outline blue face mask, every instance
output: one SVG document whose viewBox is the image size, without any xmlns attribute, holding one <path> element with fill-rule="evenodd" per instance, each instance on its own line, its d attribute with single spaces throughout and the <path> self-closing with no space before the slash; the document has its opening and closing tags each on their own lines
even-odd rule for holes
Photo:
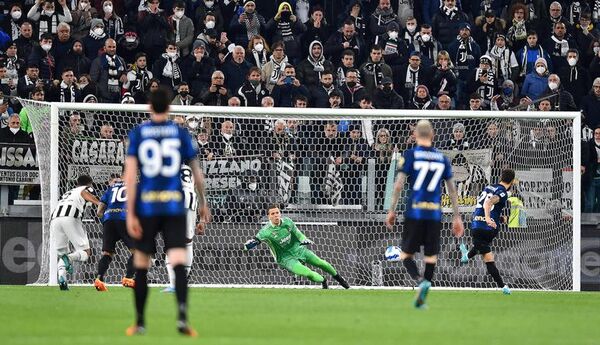
<svg viewBox="0 0 600 345">
<path fill-rule="evenodd" d="M 503 92 L 505 96 L 508 96 L 512 94 L 513 92 L 512 88 L 508 87 L 504 87 L 506 88 L 503 88 Z"/>
</svg>

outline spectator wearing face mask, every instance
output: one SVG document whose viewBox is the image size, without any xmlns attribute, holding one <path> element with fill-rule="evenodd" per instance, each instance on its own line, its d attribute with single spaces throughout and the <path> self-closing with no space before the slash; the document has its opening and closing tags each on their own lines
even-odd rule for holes
<svg viewBox="0 0 600 345">
<path fill-rule="evenodd" d="M 25 16 L 23 13 L 22 5 L 18 3 L 10 5 L 10 20 L 6 16 L 2 24 L 2 29 L 5 33 L 9 34 L 11 40 L 16 40 L 20 36 L 21 30 L 20 28 L 22 23 L 26 20 Z"/>
<path fill-rule="evenodd" d="M 104 27 L 104 22 L 100 19 L 96 18 L 91 20 L 90 29 L 88 35 L 83 38 L 84 49 L 88 58 L 93 61 L 100 54 L 103 47 L 108 37 L 105 32 Z"/>
<path fill-rule="evenodd" d="M 241 87 L 237 91 L 236 95 L 239 96 L 240 104 L 242 106 L 249 106 L 256 107 L 261 105 L 262 99 L 270 94 L 267 88 L 265 83 L 261 81 L 261 70 L 257 67 L 251 67 L 247 75 L 247 79 Z"/>
<path fill-rule="evenodd" d="M 225 24 L 229 24 L 229 22 L 225 22 L 224 18 L 222 14 L 222 10 L 221 5 L 214 0 L 199 0 L 195 2 L 197 7 L 196 6 L 194 13 L 194 21 L 197 25 L 196 30 L 198 33 L 203 31 L 206 29 L 213 29 L 218 32 L 222 32 Z M 209 16 L 210 14 L 210 20 L 207 20 Z"/>
<path fill-rule="evenodd" d="M 412 16 L 408 16 L 405 21 L 405 27 L 401 30 L 400 35 L 400 39 L 403 39 L 406 45 L 408 50 L 410 51 L 416 37 L 419 32 L 418 29 L 417 22 L 416 18 Z"/>
<path fill-rule="evenodd" d="M 181 82 L 178 86 L 177 89 L 177 93 L 171 103 L 173 105 L 190 105 L 194 104 L 194 100 L 192 95 L 190 93 L 190 89 L 189 85 L 185 82 Z"/>
<path fill-rule="evenodd" d="M 261 35 L 256 35 L 250 40 L 246 54 L 246 60 L 251 64 L 261 69 L 269 60 L 270 55 L 271 51 L 269 46 L 265 39 Z"/>
<path fill-rule="evenodd" d="M 44 33 L 57 34 L 57 25 L 62 22 L 69 23 L 72 21 L 71 13 L 66 3 L 66 0 L 58 0 L 58 3 L 61 7 L 61 12 L 56 12 L 54 2 L 50 0 L 38 0 L 31 8 L 28 13 L 27 16 L 30 20 L 38 23 L 38 34 L 40 39 Z"/>
<path fill-rule="evenodd" d="M 90 29 L 92 19 L 98 17 L 98 13 L 95 7 L 91 6 L 90 0 L 79 0 L 77 5 L 71 12 L 73 21 L 71 22 L 72 30 L 72 38 L 80 40 L 87 35 Z"/>
<path fill-rule="evenodd" d="M 521 94 L 522 97 L 528 97 L 532 101 L 537 99 L 544 93 L 548 86 L 548 76 L 549 74 L 547 66 L 546 59 L 542 58 L 538 58 L 535 63 L 535 69 L 525 77 L 525 80 L 522 87 Z"/>
<path fill-rule="evenodd" d="M 554 96 L 548 99 L 552 102 L 552 110 L 559 111 L 574 111 L 579 109 L 576 105 L 573 98 L 572 94 L 561 86 L 561 80 L 559 76 L 555 74 L 551 74 L 548 78 L 548 86 L 542 97 Z"/>
<path fill-rule="evenodd" d="M 186 4 L 182 1 L 176 1 L 173 6 L 173 15 L 168 17 L 168 22 L 172 29 L 169 31 L 168 40 L 175 42 L 182 57 L 186 57 L 190 52 L 190 47 L 194 39 L 194 25 L 191 19 L 185 15 Z"/>
<path fill-rule="evenodd" d="M 519 104 L 518 90 L 516 90 L 516 87 L 513 81 L 509 80 L 505 80 L 502 84 L 500 88 L 499 93 L 492 97 L 490 104 L 491 110 L 495 111 L 500 110 L 507 110 L 518 106 Z"/>
<path fill-rule="evenodd" d="M 105 27 L 105 31 L 108 37 L 114 39 L 118 41 L 124 33 L 124 28 L 122 19 L 116 14 L 114 9 L 112 0 L 104 0 L 102 3 L 102 12 L 103 14 L 102 19 Z"/>
<path fill-rule="evenodd" d="M 142 51 L 139 38 L 136 32 L 132 31 L 127 31 L 121 38 L 118 42 L 117 50 L 120 56 L 129 64 L 134 63 L 138 54 Z"/>
<path fill-rule="evenodd" d="M 579 64 L 579 52 L 573 48 L 567 54 L 567 62 L 568 66 L 564 66 L 558 73 L 559 76 L 564 89 L 569 91 L 573 96 L 575 103 L 578 107 L 580 106 L 582 97 L 589 91 L 590 80 L 588 70 Z"/>
<path fill-rule="evenodd" d="M 53 39 L 52 34 L 46 33 L 40 37 L 39 45 L 34 47 L 28 59 L 28 63 L 33 65 L 37 65 L 39 69 L 39 78 L 45 81 L 53 80 L 58 77 L 56 74 L 56 64 L 55 59 L 51 51 L 52 47 Z"/>
<path fill-rule="evenodd" d="M 183 60 L 181 64 L 182 73 L 185 81 L 190 85 L 190 93 L 196 98 L 197 98 L 204 93 L 211 82 L 212 73 L 216 70 L 213 61 L 208 56 L 206 52 L 206 44 L 202 41 L 196 41 L 193 46 L 192 53 L 185 58 Z"/>
<path fill-rule="evenodd" d="M 394 20 L 387 25 L 387 31 L 381 35 L 379 41 L 383 49 L 383 56 L 385 63 L 392 67 L 399 66 L 407 62 L 408 54 L 408 48 L 406 45 L 405 40 L 400 37 L 399 31 L 399 26 Z"/>
<path fill-rule="evenodd" d="M 408 50 L 412 50 L 421 54 L 422 61 L 422 65 L 426 67 L 432 66 L 437 59 L 438 52 L 442 51 L 442 47 L 440 43 L 432 35 L 432 27 L 427 24 L 422 24 L 419 33 L 415 36 L 415 40 L 413 42 L 413 46 Z"/>
<path fill-rule="evenodd" d="M 175 89 L 183 80 L 183 75 L 181 71 L 180 64 L 181 59 L 178 51 L 176 43 L 171 41 L 167 43 L 165 51 L 160 58 L 156 60 L 152 68 L 153 76 L 159 80 L 161 85 L 167 85 L 175 90 Z"/>
<path fill-rule="evenodd" d="M 384 77 L 381 84 L 375 91 L 373 97 L 373 104 L 375 108 L 380 109 L 404 109 L 404 101 L 402 97 L 394 90 L 393 85 L 393 80 L 389 77 Z"/>
</svg>

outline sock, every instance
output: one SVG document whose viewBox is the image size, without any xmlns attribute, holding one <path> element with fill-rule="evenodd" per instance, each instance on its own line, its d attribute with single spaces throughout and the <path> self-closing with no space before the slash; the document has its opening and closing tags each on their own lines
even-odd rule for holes
<svg viewBox="0 0 600 345">
<path fill-rule="evenodd" d="M 167 255 L 165 262 L 166 267 L 169 279 L 169 287 L 175 289 L 176 282 L 175 273 L 171 264 L 170 264 L 168 256 Z"/>
<path fill-rule="evenodd" d="M 126 270 L 126 274 L 125 277 L 128 278 L 133 278 L 135 274 L 135 269 L 133 265 L 133 253 L 129 258 L 127 262 Z"/>
<path fill-rule="evenodd" d="M 68 254 L 69 259 L 72 261 L 79 261 L 84 262 L 88 260 L 89 256 L 86 251 L 82 250 L 79 250 Z"/>
<path fill-rule="evenodd" d="M 179 264 L 172 268 L 175 273 L 175 289 L 178 307 L 178 320 L 185 322 L 187 319 L 187 278 L 185 266 L 181 264 Z"/>
<path fill-rule="evenodd" d="M 186 261 L 185 263 L 186 275 L 188 278 L 191 270 L 193 259 L 193 246 L 191 241 L 186 247 Z"/>
<path fill-rule="evenodd" d="M 103 255 L 99 261 L 98 264 L 98 279 L 102 281 L 104 281 L 104 276 L 113 258 L 109 255 Z"/>
<path fill-rule="evenodd" d="M 66 273 L 64 261 L 60 258 L 58 259 L 57 270 L 58 276 L 61 277 L 65 278 L 66 281 Z"/>
<path fill-rule="evenodd" d="M 477 250 L 476 252 L 475 248 L 472 248 L 468 253 L 468 258 L 470 259 L 477 255 Z"/>
<path fill-rule="evenodd" d="M 406 269 L 413 280 L 420 280 L 420 276 L 415 260 L 412 258 L 407 258 L 403 260 L 403 264 Z"/>
<path fill-rule="evenodd" d="M 492 277 L 496 283 L 499 288 L 501 288 L 505 285 L 495 264 L 495 262 L 491 261 L 493 262 L 486 262 L 487 271 Z"/>
<path fill-rule="evenodd" d="M 137 320 L 137 325 L 143 327 L 144 327 L 144 312 L 147 295 L 148 294 L 147 277 L 148 269 L 137 269 L 135 277 L 136 282 L 134 290 L 135 296 L 135 301 Z"/>
<path fill-rule="evenodd" d="M 424 279 L 429 281 L 430 283 L 432 280 L 436 264 L 432 263 L 426 263 L 425 266 Z"/>
</svg>

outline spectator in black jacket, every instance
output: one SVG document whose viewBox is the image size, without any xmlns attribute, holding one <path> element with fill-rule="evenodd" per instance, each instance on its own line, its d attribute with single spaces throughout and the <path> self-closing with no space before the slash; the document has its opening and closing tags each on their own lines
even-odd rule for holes
<svg viewBox="0 0 600 345">
<path fill-rule="evenodd" d="M 311 107 L 322 108 L 329 108 L 329 95 L 335 90 L 337 90 L 333 82 L 333 75 L 330 71 L 326 71 L 321 74 L 321 80 L 319 86 L 315 86 L 310 89 L 311 95 L 311 99 L 310 101 Z"/>
<path fill-rule="evenodd" d="M 40 79 L 47 81 L 52 80 L 58 77 L 56 74 L 56 65 L 55 58 L 51 52 L 53 40 L 52 34 L 46 33 L 41 36 L 39 43 L 39 46 L 35 46 L 32 50 L 31 54 L 28 59 L 28 63 L 37 65 L 39 69 L 39 75 Z"/>
<path fill-rule="evenodd" d="M 379 3 L 377 7 L 370 17 L 369 20 L 369 30 L 370 36 L 374 39 L 373 44 L 385 45 L 380 41 L 382 36 L 389 30 L 389 25 L 392 23 L 396 23 L 399 29 L 400 21 L 397 15 L 393 10 L 391 6 L 390 0 L 379 0 Z"/>
<path fill-rule="evenodd" d="M 309 47 L 312 42 L 316 40 L 322 43 L 326 42 L 329 37 L 330 33 L 330 28 L 324 17 L 323 9 L 319 5 L 315 5 L 312 10 L 312 14 L 309 20 L 305 23 L 307 30 L 302 37 L 302 51 L 309 51 L 310 53 Z"/>
<path fill-rule="evenodd" d="M 296 95 L 301 94 L 307 97 L 310 96 L 308 89 L 297 79 L 294 66 L 287 64 L 283 73 L 273 90 L 272 95 L 276 107 L 292 107 L 293 105 L 292 101 Z"/>
<path fill-rule="evenodd" d="M 74 40 L 71 48 L 67 54 L 64 63 L 64 67 L 68 67 L 73 69 L 74 74 L 78 77 L 84 74 L 89 74 L 91 65 L 91 61 L 84 53 L 82 41 Z"/>
<path fill-rule="evenodd" d="M 29 63 L 27 67 L 25 75 L 18 79 L 17 88 L 17 93 L 19 97 L 27 99 L 32 91 L 37 87 L 43 87 L 44 83 L 39 77 L 39 72 L 38 65 L 33 63 Z"/>
<path fill-rule="evenodd" d="M 136 103 L 144 103 L 145 99 L 145 93 L 149 88 L 150 82 L 153 78 L 153 73 L 147 69 L 147 57 L 145 53 L 138 53 L 134 63 L 127 74 L 127 82 L 123 84 L 123 88 L 129 91 Z"/>
<path fill-rule="evenodd" d="M 104 24 L 102 20 L 94 17 L 91 21 L 89 33 L 81 39 L 84 46 L 86 55 L 92 61 L 101 54 L 101 51 L 108 37 L 104 30 Z"/>
<path fill-rule="evenodd" d="M 232 57 L 224 63 L 221 68 L 224 74 L 227 81 L 227 86 L 230 93 L 235 94 L 245 81 L 249 71 L 252 66 L 249 62 L 245 60 L 245 49 L 241 46 L 238 45 L 233 48 Z"/>
<path fill-rule="evenodd" d="M 600 77 L 594 80 L 592 89 L 587 95 L 582 98 L 581 105 L 581 110 L 584 116 L 583 123 L 590 128 L 595 128 L 600 125 Z"/>
<path fill-rule="evenodd" d="M 343 101 L 342 108 L 351 108 L 356 106 L 361 98 L 362 97 L 367 94 L 366 89 L 360 84 L 359 79 L 359 74 L 357 70 L 353 69 L 349 69 L 346 73 L 346 82 L 339 88 L 343 95 L 342 101 Z"/>
<path fill-rule="evenodd" d="M 348 19 L 344 23 L 341 29 L 333 33 L 324 45 L 325 49 L 325 56 L 331 61 L 340 61 L 343 51 L 347 49 L 353 50 L 355 54 L 355 65 L 358 66 L 363 62 L 366 54 L 366 47 L 364 42 L 360 36 L 356 32 L 354 22 Z"/>
<path fill-rule="evenodd" d="M 376 109 L 401 109 L 405 108 L 403 98 L 395 91 L 393 87 L 393 83 L 392 79 L 388 77 L 383 77 L 381 86 L 376 89 L 373 96 L 373 104 Z"/>
<path fill-rule="evenodd" d="M 464 23 L 469 22 L 467 15 L 456 6 L 456 0 L 443 0 L 443 5 L 433 17 L 432 22 L 433 36 L 437 38 L 442 45 L 444 49 L 448 49 L 449 45 L 456 37 L 459 33 L 459 26 Z"/>
<path fill-rule="evenodd" d="M 35 39 L 33 37 L 33 28 L 30 22 L 25 21 L 21 24 L 20 29 L 20 34 L 18 38 L 14 40 L 17 45 L 18 53 L 26 60 L 30 55 L 32 51 L 34 46 L 37 44 Z"/>
<path fill-rule="evenodd" d="M 598 166 L 600 158 L 598 152 L 600 149 L 600 127 L 595 127 L 594 130 L 592 139 L 582 146 L 582 150 L 585 154 L 586 159 L 581 162 L 585 163 L 584 168 L 584 172 L 582 179 L 583 191 L 585 195 L 585 205 L 584 212 L 590 213 L 592 212 L 596 213 L 600 212 L 600 174 L 598 174 Z"/>
<path fill-rule="evenodd" d="M 579 52 L 575 49 L 570 49 L 567 54 L 567 60 L 568 66 L 564 66 L 558 73 L 563 87 L 571 93 L 576 104 L 579 110 L 580 108 L 582 97 L 587 93 L 591 85 L 588 72 L 586 68 L 580 66 Z"/>
<path fill-rule="evenodd" d="M 309 53 L 308 57 L 303 60 L 296 66 L 297 76 L 300 81 L 308 88 L 310 88 L 318 86 L 323 72 L 333 70 L 333 65 L 330 61 L 326 60 L 323 54 L 323 46 L 321 42 L 315 40 L 310 44 L 308 52 Z"/>
<path fill-rule="evenodd" d="M 264 34 L 266 22 L 264 17 L 256 12 L 256 5 L 254 1 L 246 1 L 244 4 L 242 13 L 234 15 L 229 24 L 229 31 L 231 34 L 233 41 L 242 46 L 248 46 L 249 41 L 253 36 L 258 35 L 266 36 Z"/>
<path fill-rule="evenodd" d="M 154 78 L 159 79 L 161 84 L 169 87 L 174 90 L 183 80 L 183 76 L 180 65 L 181 60 L 176 43 L 172 41 L 167 43 L 165 51 L 158 59 L 156 59 L 153 65 L 152 71 Z"/>
<path fill-rule="evenodd" d="M 263 98 L 269 96 L 269 92 L 267 88 L 265 83 L 261 81 L 261 70 L 257 67 L 253 66 L 250 69 L 246 77 L 247 79 L 245 83 L 238 89 L 236 94 L 239 98 L 241 106 L 246 106 L 259 107 Z"/>
<path fill-rule="evenodd" d="M 194 43 L 192 52 L 189 56 L 185 58 L 181 64 L 181 69 L 184 79 L 190 86 L 190 92 L 196 98 L 203 94 L 210 83 L 212 74 L 215 70 L 214 62 L 207 55 L 205 42 L 199 40 Z"/>
<path fill-rule="evenodd" d="M 8 126 L 4 128 L 0 129 L 0 142 L 5 143 L 13 143 L 26 144 L 33 143 L 30 135 L 20 128 L 20 118 L 18 113 L 14 113 L 9 116 L 8 122 Z M 19 185 L 8 186 L 9 191 L 8 194 L 8 204 L 12 205 L 14 201 L 18 196 L 20 188 Z"/>
<path fill-rule="evenodd" d="M 548 78 L 548 88 L 542 96 L 543 97 L 554 95 L 550 100 L 552 104 L 552 110 L 557 111 L 574 111 L 578 109 L 574 101 L 572 94 L 561 86 L 561 81 L 558 75 L 554 74 L 550 74 Z"/>
<path fill-rule="evenodd" d="M 205 105 L 223 106 L 227 106 L 227 102 L 230 96 L 227 88 L 225 85 L 225 78 L 223 72 L 217 70 L 213 72 L 211 79 L 211 85 L 203 95 L 201 96 L 200 101 Z"/>
<path fill-rule="evenodd" d="M 163 10 L 159 8 L 159 0 L 149 0 L 146 7 L 138 12 L 138 32 L 142 39 L 141 43 L 144 50 L 148 55 L 148 64 L 153 65 L 155 61 L 159 58 L 164 50 L 164 44 L 167 38 L 168 32 L 170 28 Z"/>
</svg>

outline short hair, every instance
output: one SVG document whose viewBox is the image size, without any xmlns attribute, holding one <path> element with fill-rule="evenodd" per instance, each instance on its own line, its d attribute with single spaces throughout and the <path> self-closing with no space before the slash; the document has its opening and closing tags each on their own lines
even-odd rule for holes
<svg viewBox="0 0 600 345">
<path fill-rule="evenodd" d="M 277 48 L 283 48 L 285 51 L 285 46 L 283 42 L 282 41 L 278 41 L 276 42 L 271 45 L 271 49 L 274 50 Z"/>
<path fill-rule="evenodd" d="M 353 50 L 349 49 L 345 49 L 342 53 L 342 57 L 348 56 L 352 56 L 354 59 L 355 55 L 355 52 Z"/>
<path fill-rule="evenodd" d="M 70 67 L 65 67 L 62 72 L 61 75 L 65 73 L 66 72 L 74 72 L 74 69 Z"/>
<path fill-rule="evenodd" d="M 511 169 L 503 169 L 501 173 L 501 182 L 508 183 L 512 182 L 515 178 L 515 171 Z"/>
<path fill-rule="evenodd" d="M 147 54 L 144 52 L 140 52 L 136 54 L 135 57 L 134 61 L 136 61 L 141 57 L 147 57 Z"/>
<path fill-rule="evenodd" d="M 276 208 L 280 210 L 281 210 L 281 208 L 279 204 L 275 203 L 273 204 L 268 205 L 267 210 L 267 215 L 270 211 L 271 210 Z"/>
<path fill-rule="evenodd" d="M 371 51 L 378 51 L 383 50 L 382 46 L 378 44 L 376 44 L 371 47 Z"/>
<path fill-rule="evenodd" d="M 177 85 L 177 89 L 178 88 L 182 86 L 188 86 L 189 88 L 189 84 L 187 82 L 183 81 L 181 82 Z"/>
<path fill-rule="evenodd" d="M 301 94 L 297 94 L 293 99 L 293 104 L 295 104 L 299 101 L 303 101 L 307 103 L 308 105 L 308 98 L 305 96 Z"/>
<path fill-rule="evenodd" d="M 30 98 L 32 98 L 34 94 L 39 93 L 41 93 L 40 92 L 45 94 L 45 90 L 44 90 L 43 86 L 36 86 L 30 93 Z"/>
<path fill-rule="evenodd" d="M 371 96 L 365 93 L 366 94 L 364 94 L 360 97 L 359 102 L 363 101 L 367 102 L 372 103 L 373 101 Z"/>
<path fill-rule="evenodd" d="M 415 127 L 415 134 L 417 137 L 424 138 L 429 138 L 432 136 L 433 132 L 433 128 L 431 122 L 423 119 L 418 121 Z"/>
<path fill-rule="evenodd" d="M 357 76 L 359 75 L 359 71 L 357 69 L 353 68 L 349 68 L 346 72 L 346 74 L 352 72 L 357 74 Z"/>
<path fill-rule="evenodd" d="M 290 65 L 289 63 L 285 65 L 284 70 L 286 69 L 290 69 L 291 68 L 295 69 L 295 66 L 291 64 Z"/>
<path fill-rule="evenodd" d="M 538 35 L 536 31 L 534 30 L 530 30 L 527 32 L 527 36 L 535 36 L 537 37 Z"/>
<path fill-rule="evenodd" d="M 47 33 L 45 33 L 41 35 L 39 40 L 41 41 L 44 40 L 53 40 L 53 37 L 51 33 L 45 32 Z"/>
<path fill-rule="evenodd" d="M 177 45 L 175 41 L 173 41 L 169 40 L 171 41 L 167 41 L 165 45 L 165 49 L 169 47 L 169 46 L 173 46 L 177 47 Z"/>
<path fill-rule="evenodd" d="M 158 86 L 160 87 L 149 95 L 149 103 L 151 106 L 153 112 L 158 113 L 164 113 L 168 111 L 172 98 L 172 94 L 171 90 L 164 86 Z"/>
<path fill-rule="evenodd" d="M 263 74 L 262 73 L 261 69 L 256 66 L 251 67 L 248 71 L 247 76 L 248 77 L 254 72 L 258 72 L 259 74 Z"/>
<path fill-rule="evenodd" d="M 63 27 L 68 28 L 66 29 L 70 29 L 68 30 L 71 31 L 71 29 L 70 25 L 65 22 L 60 22 L 57 26 L 57 30 Z"/>
<path fill-rule="evenodd" d="M 354 26 L 355 24 L 353 20 L 349 18 L 348 18 L 343 22 L 343 26 L 347 25 L 351 25 Z"/>
<path fill-rule="evenodd" d="M 80 186 L 84 186 L 93 183 L 93 179 L 88 175 L 82 175 L 77 178 L 77 185 Z"/>
<path fill-rule="evenodd" d="M 181 1 L 182 0 L 178 0 L 174 2 L 173 7 L 174 8 L 186 8 L 185 2 Z"/>
<path fill-rule="evenodd" d="M 420 29 L 432 29 L 431 25 L 427 24 L 422 24 L 420 27 Z"/>
</svg>

